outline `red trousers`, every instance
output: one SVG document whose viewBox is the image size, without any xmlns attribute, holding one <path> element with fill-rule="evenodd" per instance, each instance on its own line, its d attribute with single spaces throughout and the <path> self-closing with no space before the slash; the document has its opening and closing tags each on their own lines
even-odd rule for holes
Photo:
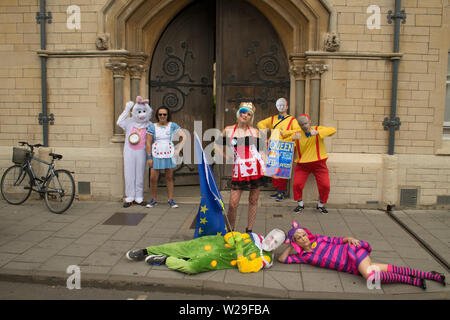
<svg viewBox="0 0 450 320">
<path fill-rule="evenodd" d="M 294 200 L 298 201 L 302 199 L 302 192 L 307 180 L 310 173 L 312 173 L 315 177 L 319 194 L 319 198 L 321 202 L 326 203 L 329 195 L 330 190 L 330 186 L 329 173 L 326 163 L 327 158 L 322 160 L 316 161 L 308 163 L 297 163 L 295 167 L 294 176 L 293 186 Z"/>
<path fill-rule="evenodd" d="M 286 191 L 287 189 L 287 185 L 288 179 L 274 178 L 272 178 L 272 183 L 274 188 L 278 191 Z"/>
</svg>

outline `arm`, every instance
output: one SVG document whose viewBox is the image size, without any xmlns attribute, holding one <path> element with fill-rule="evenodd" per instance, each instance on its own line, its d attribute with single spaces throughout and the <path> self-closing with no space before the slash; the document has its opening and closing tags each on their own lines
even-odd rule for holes
<svg viewBox="0 0 450 320">
<path fill-rule="evenodd" d="M 151 148 L 153 139 L 153 135 L 152 135 L 148 133 L 146 135 L 146 148 L 147 158 L 147 162 L 150 168 L 152 168 L 153 164 L 152 154 L 152 150 Z"/>
<path fill-rule="evenodd" d="M 184 146 L 184 145 L 186 142 L 187 137 L 184 131 L 181 128 L 176 131 L 180 136 L 180 139 L 178 144 L 175 150 L 175 155 L 178 156 L 180 151 Z"/>
<path fill-rule="evenodd" d="M 325 127 L 319 126 L 317 131 L 319 135 L 319 137 L 323 139 L 324 138 L 328 136 L 331 136 L 335 134 L 336 133 L 336 129 L 332 127 Z"/>
<path fill-rule="evenodd" d="M 291 247 L 292 246 L 288 245 L 278 258 L 278 261 L 282 263 L 286 263 L 285 262 L 291 251 Z"/>
<path fill-rule="evenodd" d="M 134 106 L 134 103 L 131 101 L 129 101 L 125 106 L 124 110 L 120 116 L 118 117 L 117 124 L 119 126 L 124 130 L 126 130 L 126 128 L 125 123 L 124 123 L 128 116 L 132 107 Z"/>
</svg>

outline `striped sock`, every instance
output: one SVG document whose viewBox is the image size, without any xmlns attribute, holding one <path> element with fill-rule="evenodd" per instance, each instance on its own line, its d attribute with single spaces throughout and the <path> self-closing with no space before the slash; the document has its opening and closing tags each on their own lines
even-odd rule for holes
<svg viewBox="0 0 450 320">
<path fill-rule="evenodd" d="M 387 271 L 390 272 L 403 275 L 407 275 L 425 279 L 433 280 L 438 282 L 443 283 L 444 280 L 440 274 L 431 272 L 425 272 L 420 270 L 416 270 L 408 267 L 400 267 L 393 265 L 388 265 L 388 267 Z"/>
<path fill-rule="evenodd" d="M 422 282 L 423 280 L 419 278 L 415 278 L 405 275 L 398 274 L 390 272 L 376 272 L 374 271 L 371 276 L 375 281 L 380 280 L 381 283 L 403 283 L 412 285 L 418 287 L 422 287 Z"/>
</svg>

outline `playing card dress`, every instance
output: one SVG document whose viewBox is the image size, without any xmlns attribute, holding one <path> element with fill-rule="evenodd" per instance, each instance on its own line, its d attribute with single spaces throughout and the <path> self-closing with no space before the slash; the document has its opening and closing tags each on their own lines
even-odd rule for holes
<svg viewBox="0 0 450 320">
<path fill-rule="evenodd" d="M 249 129 L 251 136 L 239 138 L 234 137 L 237 125 L 234 128 L 230 138 L 228 142 L 234 151 L 234 158 L 232 179 L 231 184 L 231 188 L 234 190 L 249 190 L 257 188 L 263 184 L 264 170 L 265 166 L 260 154 L 258 151 L 260 144 L 260 140 L 258 137 L 254 137 L 252 131 Z"/>
</svg>

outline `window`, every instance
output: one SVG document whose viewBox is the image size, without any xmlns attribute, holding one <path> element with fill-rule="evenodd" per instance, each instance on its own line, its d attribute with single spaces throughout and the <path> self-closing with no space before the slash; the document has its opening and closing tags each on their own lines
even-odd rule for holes
<svg viewBox="0 0 450 320">
<path fill-rule="evenodd" d="M 444 117 L 444 138 L 450 140 L 450 53 L 449 51 L 448 60 L 447 70 L 446 89 L 446 101 Z"/>
</svg>

